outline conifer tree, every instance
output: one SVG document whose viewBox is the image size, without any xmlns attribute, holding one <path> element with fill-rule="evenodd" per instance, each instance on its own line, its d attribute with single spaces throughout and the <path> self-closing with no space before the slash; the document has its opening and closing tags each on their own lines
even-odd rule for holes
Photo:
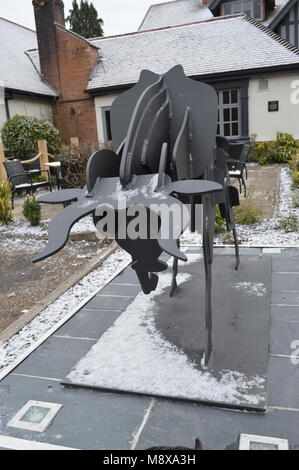
<svg viewBox="0 0 299 470">
<path fill-rule="evenodd" d="M 98 17 L 98 13 L 92 2 L 89 4 L 88 0 L 80 0 L 80 4 L 77 3 L 77 0 L 73 0 L 72 5 L 72 9 L 70 10 L 69 15 L 66 19 L 70 26 L 70 30 L 76 33 L 85 38 L 90 38 L 103 36 L 104 33 L 102 27 L 104 23 L 102 19 Z"/>
</svg>

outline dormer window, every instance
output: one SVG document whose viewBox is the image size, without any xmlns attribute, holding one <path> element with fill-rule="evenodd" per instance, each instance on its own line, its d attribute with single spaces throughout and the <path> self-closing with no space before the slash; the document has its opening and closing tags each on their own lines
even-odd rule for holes
<svg viewBox="0 0 299 470">
<path fill-rule="evenodd" d="M 259 20 L 263 20 L 262 1 L 260 0 L 238 0 L 234 1 L 222 2 L 222 15 L 224 16 L 231 15 L 239 13 L 244 13 L 254 19 Z"/>
</svg>

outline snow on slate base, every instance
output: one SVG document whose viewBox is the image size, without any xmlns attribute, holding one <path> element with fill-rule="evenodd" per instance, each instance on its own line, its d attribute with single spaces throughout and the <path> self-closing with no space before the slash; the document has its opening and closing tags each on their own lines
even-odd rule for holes
<svg viewBox="0 0 299 470">
<path fill-rule="evenodd" d="M 217 380 L 209 371 L 199 371 L 183 352 L 163 338 L 155 326 L 155 317 L 157 306 L 154 300 L 170 285 L 171 273 L 165 272 L 159 274 L 159 283 L 156 291 L 147 296 L 140 292 L 123 313 L 91 349 L 77 364 L 67 377 L 67 382 L 89 386 L 181 398 L 229 403 L 245 403 L 249 405 L 257 405 L 260 399 L 257 395 L 250 393 L 250 389 L 263 390 L 264 378 L 257 376 L 250 380 L 245 375 L 235 371 L 223 371 L 221 378 Z M 178 278 L 178 284 L 187 281 L 191 275 L 186 273 L 179 273 Z M 200 255 L 188 254 L 189 264 L 197 261 Z"/>
<path fill-rule="evenodd" d="M 266 293 L 266 288 L 264 284 L 260 282 L 239 282 L 232 285 L 237 289 L 242 290 L 246 295 L 250 296 L 263 297 Z"/>
<path fill-rule="evenodd" d="M 127 265 L 131 258 L 127 253 L 119 249 L 105 260 L 101 266 L 87 275 L 73 287 L 68 290 L 39 314 L 28 324 L 9 340 L 0 345 L 0 370 L 6 367 L 22 355 L 36 342 L 54 326 L 70 314 L 85 299 L 89 296 L 96 293 L 100 288 L 104 286 L 109 279 L 116 272 Z"/>
</svg>

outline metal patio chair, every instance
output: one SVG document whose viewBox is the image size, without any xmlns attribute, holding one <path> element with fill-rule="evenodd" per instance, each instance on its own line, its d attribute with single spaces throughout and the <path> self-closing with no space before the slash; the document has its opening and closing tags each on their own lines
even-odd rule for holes
<svg viewBox="0 0 299 470">
<path fill-rule="evenodd" d="M 221 136 L 217 136 L 216 139 L 217 146 L 224 150 L 227 155 L 227 165 L 228 169 L 229 177 L 232 178 L 238 179 L 239 183 L 239 187 L 240 195 L 242 192 L 242 185 L 244 189 L 244 195 L 246 198 L 246 185 L 245 181 L 248 176 L 246 164 L 250 150 L 250 142 L 236 143 L 231 143 L 225 138 Z M 245 179 L 244 178 L 244 171 L 245 173 Z"/>
<path fill-rule="evenodd" d="M 38 188 L 43 187 L 49 187 L 50 191 L 52 191 L 52 189 L 49 172 L 48 170 L 39 170 L 39 173 L 46 173 L 48 177 L 48 181 L 38 182 L 32 182 L 32 180 L 36 175 L 36 171 L 30 172 L 25 171 L 22 164 L 20 160 L 4 161 L 3 163 L 7 174 L 7 176 L 12 188 L 11 197 L 11 201 L 12 209 L 14 209 L 14 197 L 16 193 L 20 193 L 22 191 L 26 191 L 27 194 L 33 194 Z"/>
<path fill-rule="evenodd" d="M 22 161 L 22 165 L 25 172 L 31 173 L 37 175 L 39 175 L 41 171 L 40 160 L 38 159 L 32 162 L 31 160 L 35 158 L 37 154 L 33 153 L 29 155 L 30 164 L 25 161 Z"/>
<path fill-rule="evenodd" d="M 230 178 L 234 178 L 238 179 L 239 183 L 240 191 L 240 195 L 242 192 L 242 185 L 244 189 L 244 197 L 246 197 L 247 190 L 246 189 L 246 184 L 244 178 L 244 170 L 247 180 L 247 170 L 246 163 L 250 150 L 250 143 L 243 144 L 230 144 L 229 153 L 230 158 L 227 161 L 229 173 Z"/>
</svg>

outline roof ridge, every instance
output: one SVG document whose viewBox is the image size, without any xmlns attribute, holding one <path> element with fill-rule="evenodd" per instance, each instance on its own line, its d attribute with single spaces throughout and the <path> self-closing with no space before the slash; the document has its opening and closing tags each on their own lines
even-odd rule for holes
<svg viewBox="0 0 299 470">
<path fill-rule="evenodd" d="M 299 48 L 289 42 L 285 39 L 283 38 L 263 24 L 258 21 L 253 19 L 250 17 L 246 15 L 244 15 L 244 20 L 252 24 L 259 29 L 265 33 L 277 42 L 284 46 L 292 52 L 293 52 L 298 55 L 299 55 Z"/>
<path fill-rule="evenodd" d="M 0 17 L 0 20 L 3 20 L 15 25 L 19 27 L 23 28 L 32 32 L 36 34 L 36 31 L 32 29 L 20 24 L 6 18 L 2 17 Z"/>
<path fill-rule="evenodd" d="M 88 39 L 88 41 L 95 41 L 114 38 L 123 37 L 127 36 L 140 34 L 157 31 L 172 29 L 177 28 L 194 25 L 204 23 L 216 21 L 225 21 L 225 20 L 237 18 L 247 16 L 243 13 L 239 13 L 237 14 L 218 17 L 207 18 L 203 20 L 186 23 L 183 24 L 173 25 L 162 27 L 154 28 L 146 30 L 139 30 L 127 33 L 118 34 L 118 35 L 105 36 L 93 38 Z"/>
</svg>

